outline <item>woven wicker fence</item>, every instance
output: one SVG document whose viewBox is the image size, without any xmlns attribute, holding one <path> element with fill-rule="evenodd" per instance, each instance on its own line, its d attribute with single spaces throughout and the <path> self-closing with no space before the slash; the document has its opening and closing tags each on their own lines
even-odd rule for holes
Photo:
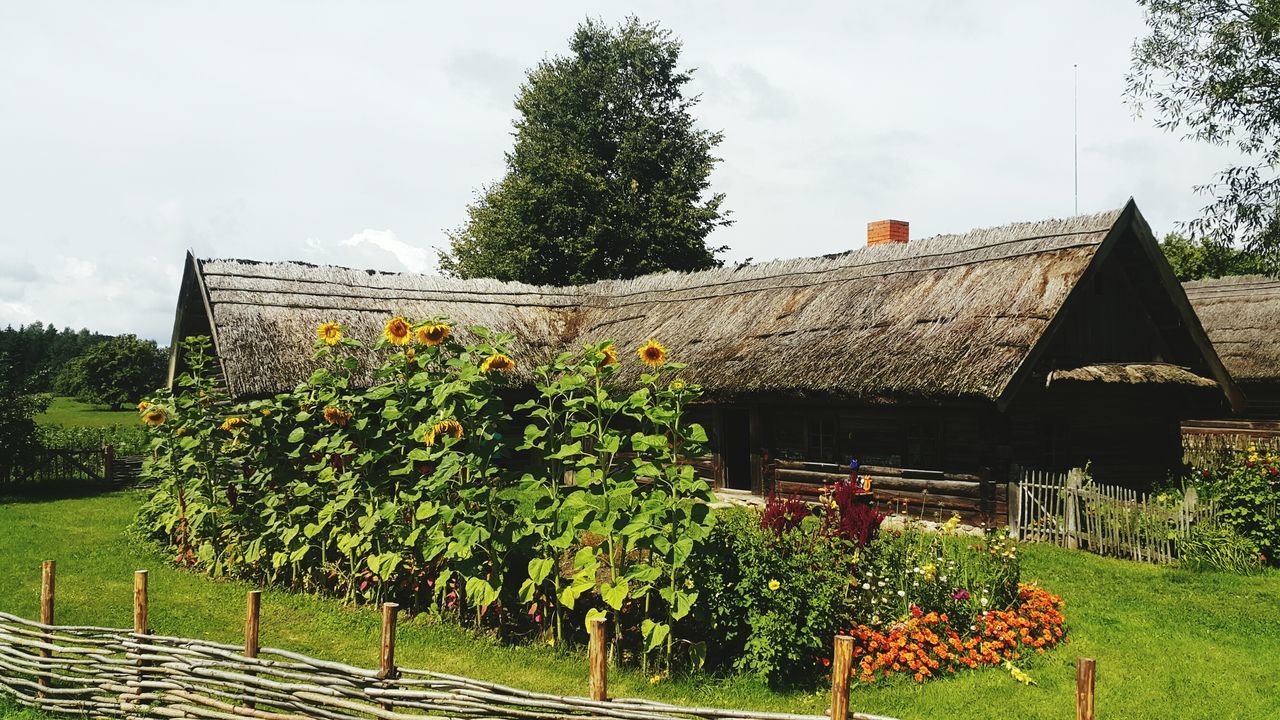
<svg viewBox="0 0 1280 720">
<path fill-rule="evenodd" d="M 570 720 L 577 718 L 611 718 L 621 720 L 830 720 L 825 716 L 757 712 L 680 706 L 638 699 L 605 698 L 604 662 L 592 656 L 591 688 L 600 699 L 537 693 L 453 675 L 394 667 L 394 605 L 384 609 L 382 669 L 375 670 L 320 660 L 286 650 L 256 647 L 257 595 L 251 592 L 245 646 L 152 634 L 146 631 L 146 588 L 144 572 L 135 588 L 135 630 L 85 626 L 57 626 L 0 613 L 0 691 L 21 704 L 53 714 L 97 718 L 158 718 L 293 720 L 410 720 L 423 717 Z M 858 720 L 891 720 L 872 715 L 848 712 L 847 662 L 837 642 L 837 660 L 846 667 L 845 682 L 835 681 L 832 718 Z M 52 616 L 52 566 L 47 563 L 42 615 Z"/>
</svg>

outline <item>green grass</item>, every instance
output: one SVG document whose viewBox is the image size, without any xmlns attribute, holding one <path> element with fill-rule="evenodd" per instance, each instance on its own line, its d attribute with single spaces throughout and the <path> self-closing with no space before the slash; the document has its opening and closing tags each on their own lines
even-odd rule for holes
<svg viewBox="0 0 1280 720">
<path fill-rule="evenodd" d="M 1074 712 L 1074 659 L 1081 654 L 1098 659 L 1098 715 L 1105 718 L 1280 718 L 1280 574 L 1247 577 L 1159 568 L 1032 545 L 1024 552 L 1024 578 L 1038 580 L 1065 598 L 1070 643 L 1024 665 L 1039 683 L 1031 688 L 1018 685 L 1003 670 L 980 670 L 918 686 L 908 682 L 854 690 L 852 709 L 905 718 L 1066 718 Z M 57 622 L 130 626 L 131 571 L 150 569 L 151 623 L 158 632 L 237 643 L 241 632 L 245 584 L 210 580 L 172 567 L 123 533 L 141 497 L 135 491 L 88 498 L 0 504 L 0 609 L 33 618 L 37 615 L 40 560 L 58 560 Z M 578 695 L 586 692 L 586 665 L 582 656 L 545 647 L 509 647 L 453 627 L 416 619 L 403 623 L 396 648 L 400 665 L 451 672 L 536 690 Z M 267 590 L 262 599 L 263 644 L 371 667 L 376 665 L 378 620 L 373 608 L 347 608 L 333 600 Z M 698 678 L 650 686 L 638 673 L 616 671 L 611 677 L 611 693 L 737 708 L 819 713 L 826 707 L 825 692 L 775 693 L 749 678 Z"/>
<path fill-rule="evenodd" d="M 38 424 L 46 425 L 78 426 L 96 428 L 124 425 L 137 425 L 139 416 L 133 409 L 115 410 L 82 402 L 72 398 L 59 396 L 54 398 L 49 408 L 35 418 Z"/>
</svg>

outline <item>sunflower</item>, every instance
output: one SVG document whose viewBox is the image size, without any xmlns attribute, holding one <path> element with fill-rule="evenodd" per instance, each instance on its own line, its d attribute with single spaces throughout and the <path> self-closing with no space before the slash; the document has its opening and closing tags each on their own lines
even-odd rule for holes
<svg viewBox="0 0 1280 720">
<path fill-rule="evenodd" d="M 329 423 L 334 425 L 345 426 L 352 417 L 351 413 L 336 407 L 328 406 L 323 411 L 323 417 Z"/>
<path fill-rule="evenodd" d="M 646 364 L 652 367 L 656 367 L 660 366 L 666 362 L 668 353 L 666 348 L 655 340 L 649 338 L 646 343 L 637 350 L 638 357 Z"/>
<path fill-rule="evenodd" d="M 386 323 L 384 330 L 384 337 L 391 343 L 395 345 L 404 345 L 409 341 L 412 329 L 406 318 L 399 316 L 395 316 Z"/>
<path fill-rule="evenodd" d="M 673 391 L 678 392 L 683 391 L 686 387 L 686 382 L 682 379 L 677 378 L 669 383 L 669 389 Z"/>
<path fill-rule="evenodd" d="M 415 349 L 411 347 L 406 349 L 405 354 L 405 358 L 408 363 L 414 361 L 416 354 Z"/>
<path fill-rule="evenodd" d="M 226 418 L 220 427 L 221 430 L 229 432 L 237 432 L 250 424 L 246 418 L 237 416 L 232 416 L 227 418 Z"/>
<path fill-rule="evenodd" d="M 435 424 L 427 433 L 424 438 L 424 443 L 429 446 L 434 445 L 437 437 L 448 435 L 452 436 L 456 440 L 461 438 L 463 434 L 463 427 L 459 422 L 453 419 L 446 419 Z"/>
<path fill-rule="evenodd" d="M 333 346 L 339 343 L 343 338 L 342 327 L 337 323 L 331 322 L 327 322 L 318 326 L 317 331 L 317 335 L 319 339 L 329 346 Z"/>
<path fill-rule="evenodd" d="M 137 405 L 137 411 L 140 413 L 144 411 L 149 407 L 150 407 L 150 403 L 146 400 L 141 400 Z"/>
<path fill-rule="evenodd" d="M 506 355 L 501 353 L 497 353 L 486 358 L 482 363 L 480 367 L 482 372 L 487 373 L 492 370 L 503 371 L 510 371 L 514 369 L 516 365 L 515 361 Z"/>
<path fill-rule="evenodd" d="M 441 344 L 451 334 L 451 329 L 449 325 L 441 323 L 430 323 L 418 328 L 416 332 L 418 342 L 424 345 L 433 346 Z"/>
<path fill-rule="evenodd" d="M 617 353 L 615 348 L 611 343 L 600 350 L 603 360 L 602 365 L 613 365 L 617 363 Z"/>
<path fill-rule="evenodd" d="M 158 427 L 164 424 L 167 420 L 167 414 L 162 407 L 155 405 L 151 405 L 142 416 L 142 422 L 153 427 Z"/>
</svg>

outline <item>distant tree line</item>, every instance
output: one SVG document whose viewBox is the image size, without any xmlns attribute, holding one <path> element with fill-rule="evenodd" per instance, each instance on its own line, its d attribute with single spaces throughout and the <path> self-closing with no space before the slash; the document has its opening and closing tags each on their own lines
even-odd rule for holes
<svg viewBox="0 0 1280 720">
<path fill-rule="evenodd" d="M 110 336 L 84 329 L 77 331 L 37 322 L 27 325 L 9 326 L 0 331 L 0 364 L 4 367 L 9 385 L 22 387 L 25 393 L 54 393 L 75 397 L 85 402 L 118 408 L 137 401 L 140 397 L 164 384 L 168 352 L 154 341 L 141 339 L 131 334 Z"/>
</svg>

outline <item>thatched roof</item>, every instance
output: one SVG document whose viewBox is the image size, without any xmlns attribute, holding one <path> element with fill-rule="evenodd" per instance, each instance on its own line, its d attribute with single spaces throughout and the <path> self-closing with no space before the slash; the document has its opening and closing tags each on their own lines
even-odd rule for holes
<svg viewBox="0 0 1280 720">
<path fill-rule="evenodd" d="M 1184 284 L 1185 291 L 1222 361 L 1236 380 L 1242 382 L 1280 382 L 1280 279 L 1254 275 L 1195 281 Z"/>
<path fill-rule="evenodd" d="M 1083 366 L 1077 368 L 1054 370 L 1048 374 L 1047 383 L 1071 382 L 1132 385 L 1170 384 L 1201 388 L 1217 388 L 1217 382 L 1198 375 L 1183 367 L 1165 363 L 1108 363 Z"/>
<path fill-rule="evenodd" d="M 1132 202 L 1124 208 L 1094 215 L 1010 225 L 895 244 L 861 248 L 838 255 L 692 273 L 667 273 L 567 288 L 377 272 L 294 263 L 260 263 L 237 260 L 192 260 L 188 269 L 205 297 L 184 303 L 187 308 L 206 306 L 230 388 L 237 394 L 264 394 L 288 388 L 307 376 L 314 328 L 324 321 L 340 321 L 364 339 L 374 339 L 388 317 L 400 313 L 416 320 L 444 314 L 460 325 L 478 324 L 520 336 L 515 353 L 524 370 L 565 348 L 612 337 L 628 353 L 650 336 L 667 345 L 675 359 L 689 364 L 687 376 L 715 393 L 741 395 L 779 392 L 870 399 L 967 397 L 1001 401 L 1106 243 L 1134 238 L 1134 227 L 1146 227 Z"/>
</svg>

